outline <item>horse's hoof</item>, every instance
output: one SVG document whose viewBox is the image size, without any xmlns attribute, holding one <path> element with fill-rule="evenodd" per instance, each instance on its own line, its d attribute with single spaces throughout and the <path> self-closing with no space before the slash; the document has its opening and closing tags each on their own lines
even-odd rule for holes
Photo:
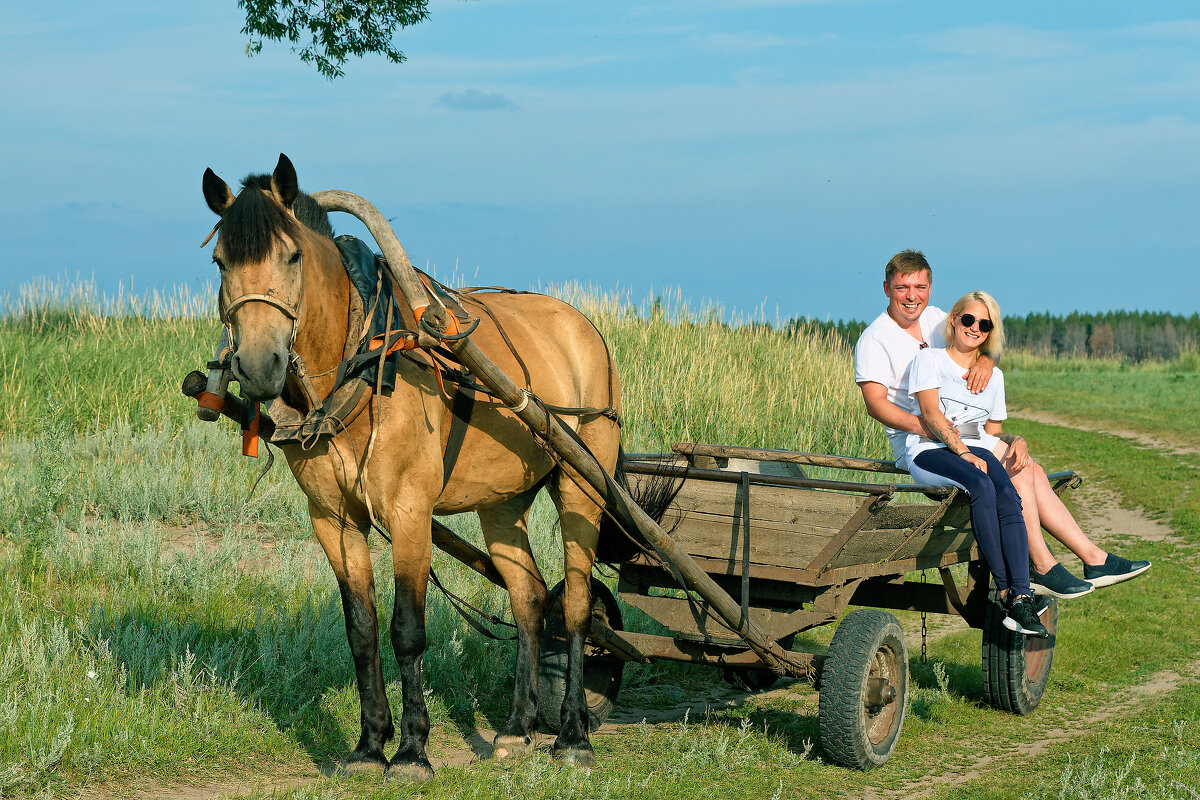
<svg viewBox="0 0 1200 800">
<path fill-rule="evenodd" d="M 388 768 L 386 760 L 354 755 L 353 752 L 348 758 L 338 764 L 338 772 L 347 775 L 359 775 L 384 774 Z"/>
<path fill-rule="evenodd" d="M 384 777 L 386 781 L 401 780 L 416 782 L 426 782 L 434 777 L 434 770 L 428 761 L 393 762 L 385 772 Z"/>
<path fill-rule="evenodd" d="M 499 734 L 495 738 L 493 743 L 494 749 L 493 753 L 495 758 L 504 758 L 529 751 L 533 745 L 531 737 Z"/>
<path fill-rule="evenodd" d="M 555 750 L 555 756 L 566 764 L 580 768 L 589 768 L 593 766 L 594 762 L 594 754 L 591 749 L 565 748 Z"/>
</svg>

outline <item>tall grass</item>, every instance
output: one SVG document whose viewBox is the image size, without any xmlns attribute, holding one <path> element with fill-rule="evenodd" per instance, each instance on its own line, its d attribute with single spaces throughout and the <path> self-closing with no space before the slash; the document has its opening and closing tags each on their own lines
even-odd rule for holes
<svg viewBox="0 0 1200 800">
<path fill-rule="evenodd" d="M 644 450 L 681 440 L 864 455 L 884 455 L 888 449 L 879 427 L 867 417 L 853 381 L 850 349 L 836 337 L 817 328 L 789 336 L 752 321 L 729 325 L 711 308 L 693 310 L 677 298 L 640 307 L 623 296 L 573 284 L 549 290 L 587 313 L 609 342 L 621 376 L 627 450 Z M 0 318 L 0 434 L 32 433 L 51 421 L 94 433 L 123 419 L 134 429 L 159 425 L 177 426 L 194 418 L 194 404 L 178 393 L 183 375 L 210 359 L 220 330 L 209 300 L 181 292 L 145 300 L 103 298 L 91 287 L 59 284 L 25 289 Z"/>
</svg>

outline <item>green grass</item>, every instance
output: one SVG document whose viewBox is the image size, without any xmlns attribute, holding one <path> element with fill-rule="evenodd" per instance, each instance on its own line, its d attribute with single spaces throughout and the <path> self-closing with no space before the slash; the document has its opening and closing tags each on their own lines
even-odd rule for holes
<svg viewBox="0 0 1200 800">
<path fill-rule="evenodd" d="M 1200 445 L 1200 363 L 1194 358 L 1181 358 L 1173 362 L 1144 364 L 1135 367 L 1123 362 L 1092 363 L 1088 360 L 1053 360 L 1018 356 L 1005 364 L 1009 405 L 1023 407 L 1104 429 L 1117 429 L 1153 435 L 1168 441 L 1177 441 L 1195 446 Z"/>
<path fill-rule="evenodd" d="M 0 321 L 0 702 L 0 796 L 75 795 L 99 786 L 118 793 L 147 782 L 168 784 L 291 772 L 313 774 L 345 755 L 358 733 L 358 703 L 336 586 L 311 538 L 298 489 L 280 466 L 248 502 L 245 496 L 259 465 L 239 457 L 232 424 L 202 425 L 178 390 L 180 377 L 206 360 L 220 326 L 195 300 L 124 301 L 124 317 L 90 293 L 69 286 L 27 296 Z M 1011 423 L 1049 468 L 1072 467 L 1172 526 L 1173 540 L 1122 544 L 1124 552 L 1156 561 L 1151 574 L 1064 606 L 1051 686 L 1038 713 L 1019 719 L 982 704 L 978 631 L 959 632 L 931 643 L 929 665 L 913 658 L 908 720 L 896 755 L 886 767 L 864 775 L 834 767 L 819 757 L 815 693 L 804 683 L 709 714 L 595 737 L 599 765 L 588 773 L 564 767 L 543 751 L 512 761 L 446 767 L 426 786 L 383 786 L 377 778 L 326 778 L 284 795 L 300 797 L 690 797 L 697 796 L 816 797 L 910 790 L 951 769 L 969 770 L 981 755 L 996 757 L 973 782 L 936 789 L 934 797 L 1139 797 L 1186 798 L 1199 781 L 1200 691 L 1193 682 L 1085 729 L 1092 710 L 1109 707 L 1160 670 L 1180 670 L 1200 658 L 1200 634 L 1192 623 L 1200 583 L 1200 457 L 1160 454 L 1123 440 L 1026 422 Z M 726 327 L 713 315 L 677 307 L 635 309 L 624 299 L 568 287 L 562 290 L 593 317 L 610 342 L 623 376 L 627 450 L 655 450 L 680 439 L 881 457 L 888 449 L 881 432 L 863 413 L 844 345 L 815 332 L 788 339 L 760 326 Z M 489 641 L 468 629 L 436 591 L 431 593 L 425 670 L 433 755 L 461 745 L 464 730 L 502 723 L 511 689 L 511 645 Z M 1162 405 L 1194 403 L 1190 384 L 1153 370 L 1092 372 L 1013 360 L 1009 384 L 1028 407 L 1054 411 L 1051 386 L 1131 375 L 1161 386 Z M 659 664 L 627 668 L 621 702 L 663 708 L 704 696 L 722 683 L 714 670 Z M 442 581 L 477 605 L 503 615 L 507 597 L 440 553 L 436 565 Z M 538 502 L 531 525 L 538 559 L 552 583 L 561 575 L 561 553 L 548 503 Z M 1064 725 L 1080 731 L 1031 759 L 1012 754 L 1010 741 L 1033 741 Z M 1180 422 L 1167 415 L 1145 414 L 1150 433 L 1169 437 Z M 378 563 L 379 608 L 391 608 L 387 557 Z M 395 666 L 385 657 L 385 675 L 394 710 L 400 709 Z M 449 521 L 468 538 L 480 538 L 470 516 Z M 1125 399 L 1107 398 L 1108 413 L 1119 420 Z M 819 649 L 833 632 L 828 626 L 808 637 Z M 898 614 L 907 631 L 920 626 L 916 614 Z M 383 651 L 389 653 L 386 610 L 381 621 Z"/>
</svg>

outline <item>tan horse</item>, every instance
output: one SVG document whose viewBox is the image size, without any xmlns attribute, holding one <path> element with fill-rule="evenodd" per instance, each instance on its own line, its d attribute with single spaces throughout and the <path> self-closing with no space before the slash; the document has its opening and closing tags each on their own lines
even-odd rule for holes
<svg viewBox="0 0 1200 800">
<path fill-rule="evenodd" d="M 399 362 L 395 389 L 381 393 L 342 433 L 307 450 L 293 444 L 281 447 L 307 500 L 314 531 L 338 579 L 361 702 L 361 738 L 344 763 L 348 769 L 375 766 L 420 778 L 433 775 L 425 750 L 429 725 L 421 678 L 432 515 L 476 511 L 489 552 L 508 589 L 517 630 L 516 674 L 511 713 L 494 740 L 498 756 L 529 746 L 536 727 L 538 662 L 547 587 L 531 554 L 527 528 L 528 513 L 537 490 L 547 488 L 560 516 L 565 555 L 565 623 L 568 639 L 568 676 L 555 752 L 584 765 L 593 760 L 582 676 L 583 647 L 589 624 L 589 583 L 602 512 L 591 491 L 555 463 L 511 411 L 485 396 L 476 403 L 453 473 L 444 481 L 443 455 L 450 435 L 452 408 L 430 371 L 409 357 L 392 356 Z M 207 205 L 222 219 L 213 257 L 221 273 L 220 304 L 232 334 L 234 375 L 246 396 L 263 401 L 280 397 L 303 413 L 311 408 L 293 367 L 293 353 L 301 357 L 320 398 L 334 390 L 332 369 L 342 360 L 350 332 L 352 288 L 334 243 L 327 215 L 311 198 L 300 192 L 292 163 L 283 155 L 272 175 L 249 176 L 238 195 L 209 169 L 202 184 Z M 619 390 L 614 364 L 599 333 L 583 315 L 567 304 L 539 294 L 470 294 L 467 308 L 482 319 L 471 339 L 521 386 L 524 371 L 502 339 L 497 321 L 528 368 L 531 389 L 547 403 L 570 407 L 618 408 Z M 399 748 L 389 762 L 383 747 L 396 731 L 384 688 L 377 632 L 376 599 L 368 541 L 371 514 L 391 536 L 395 594 L 390 634 L 404 689 Z M 565 418 L 607 471 L 613 473 L 619 454 L 619 424 L 607 416 Z"/>
</svg>

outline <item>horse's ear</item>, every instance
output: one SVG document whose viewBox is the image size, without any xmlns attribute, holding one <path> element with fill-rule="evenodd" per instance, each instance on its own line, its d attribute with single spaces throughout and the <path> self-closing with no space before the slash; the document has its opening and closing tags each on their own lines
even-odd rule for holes
<svg viewBox="0 0 1200 800">
<path fill-rule="evenodd" d="M 281 153 L 276 167 L 272 176 L 272 189 L 274 193 L 286 208 L 291 209 L 299 194 L 298 181 L 294 166 L 288 157 Z"/>
<path fill-rule="evenodd" d="M 209 208 L 219 216 L 223 215 L 224 211 L 232 204 L 235 198 L 229 186 L 208 167 L 203 175 L 203 193 Z"/>
</svg>

